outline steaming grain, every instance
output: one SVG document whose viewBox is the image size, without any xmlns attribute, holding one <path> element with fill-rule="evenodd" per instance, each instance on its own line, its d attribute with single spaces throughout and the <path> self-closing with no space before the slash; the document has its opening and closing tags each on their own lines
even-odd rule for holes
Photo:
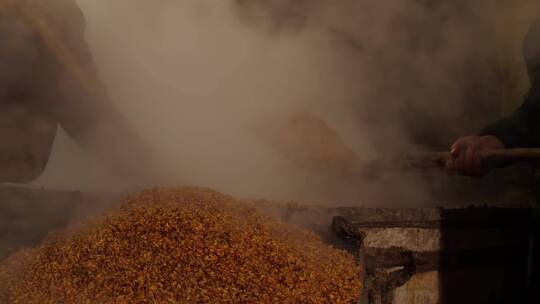
<svg viewBox="0 0 540 304">
<path fill-rule="evenodd" d="M 279 148 L 285 156 L 309 170 L 324 173 L 331 173 L 337 176 L 351 178 L 354 174 L 354 170 L 358 168 L 359 158 L 351 148 L 342 140 L 341 136 L 322 119 L 307 112 L 301 112 L 293 114 L 288 122 L 276 132 L 275 146 Z"/>
<path fill-rule="evenodd" d="M 96 222 L 79 227 L 69 236 L 57 236 L 36 249 L 17 254 L 0 267 L 0 302 L 6 303 L 272 303 L 349 303 L 357 297 L 360 290 L 359 273 L 353 258 L 342 252 L 326 246 L 313 234 L 263 218 L 249 205 L 242 204 L 230 197 L 209 190 L 189 188 L 148 190 L 127 200 L 118 211 Z"/>
</svg>

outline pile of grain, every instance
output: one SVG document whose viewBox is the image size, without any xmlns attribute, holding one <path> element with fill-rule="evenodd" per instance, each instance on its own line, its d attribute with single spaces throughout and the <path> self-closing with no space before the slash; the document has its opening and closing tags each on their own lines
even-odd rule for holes
<svg viewBox="0 0 540 304">
<path fill-rule="evenodd" d="M 0 267 L 0 303 L 228 303 L 350 303 L 358 297 L 360 290 L 359 271 L 352 256 L 324 245 L 314 234 L 275 222 L 258 214 L 253 207 L 211 190 L 191 188 L 149 190 L 128 199 L 121 209 L 103 218 L 73 230 L 67 235 L 50 237 L 42 246 L 14 255 Z"/>
</svg>

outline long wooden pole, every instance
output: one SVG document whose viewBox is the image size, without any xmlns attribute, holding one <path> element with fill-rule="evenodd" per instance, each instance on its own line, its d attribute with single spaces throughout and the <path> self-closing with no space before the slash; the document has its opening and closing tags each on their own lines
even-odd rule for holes
<svg viewBox="0 0 540 304">
<path fill-rule="evenodd" d="M 508 163 L 528 162 L 531 163 L 540 163 L 540 149 L 536 148 L 518 148 L 516 149 L 509 149 L 487 150 L 479 152 L 483 162 L 487 165 L 496 165 Z M 451 156 L 450 152 L 427 152 L 423 153 L 411 154 L 407 156 L 407 160 L 415 167 L 443 167 Z"/>
</svg>

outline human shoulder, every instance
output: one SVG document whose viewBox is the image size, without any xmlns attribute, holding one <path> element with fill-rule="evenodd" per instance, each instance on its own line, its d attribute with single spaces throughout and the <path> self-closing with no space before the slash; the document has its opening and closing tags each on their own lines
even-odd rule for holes
<svg viewBox="0 0 540 304">
<path fill-rule="evenodd" d="M 77 33 L 84 32 L 85 26 L 85 19 L 83 14 L 78 5 L 76 0 L 17 0 L 18 2 L 17 6 L 20 10 L 24 10 L 25 15 L 29 16 L 42 22 L 46 23 L 49 28 L 64 35 L 69 35 L 73 33 Z"/>
<path fill-rule="evenodd" d="M 540 57 L 540 16 L 535 20 L 534 20 L 530 27 L 524 42 L 524 56 L 527 61 L 537 61 Z"/>
</svg>

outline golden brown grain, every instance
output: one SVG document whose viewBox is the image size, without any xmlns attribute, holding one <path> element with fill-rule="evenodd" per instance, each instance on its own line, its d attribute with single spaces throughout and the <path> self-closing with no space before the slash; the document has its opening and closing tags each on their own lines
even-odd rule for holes
<svg viewBox="0 0 540 304">
<path fill-rule="evenodd" d="M 258 214 L 252 206 L 241 203 L 228 196 L 207 189 L 189 188 L 149 190 L 128 199 L 121 209 L 108 215 L 99 221 L 79 227 L 68 236 L 51 238 L 38 248 L 17 254 L 0 266 L 0 294 L 2 303 L 188 303 L 350 303 L 359 296 L 360 289 L 359 272 L 354 260 L 350 255 L 325 245 L 312 233 L 272 221 Z"/>
</svg>

